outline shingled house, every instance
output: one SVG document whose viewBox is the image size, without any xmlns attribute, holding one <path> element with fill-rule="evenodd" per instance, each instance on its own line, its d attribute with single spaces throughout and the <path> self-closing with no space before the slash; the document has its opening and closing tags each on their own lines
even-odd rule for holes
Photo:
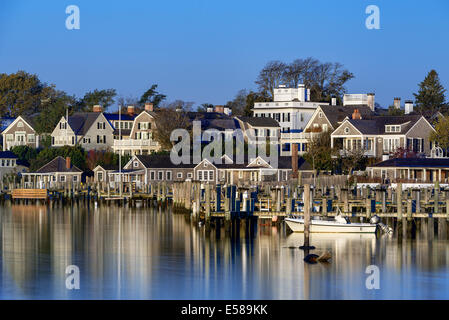
<svg viewBox="0 0 449 320">
<path fill-rule="evenodd" d="M 178 182 L 193 178 L 193 172 L 194 164 L 182 164 L 176 165 L 172 163 L 169 155 L 160 155 L 155 154 L 151 155 L 134 155 L 126 165 L 120 170 L 107 171 L 108 179 L 111 187 L 116 187 L 116 183 L 120 181 L 133 183 L 138 189 L 149 183 L 161 181 L 172 182 Z M 98 167 L 97 173 L 100 172 Z"/>
<path fill-rule="evenodd" d="M 369 157 L 378 158 L 387 157 L 399 148 L 403 148 L 414 152 L 421 155 L 429 155 L 433 145 L 429 139 L 431 132 L 435 130 L 425 117 L 420 115 L 390 116 L 377 116 L 367 119 L 363 119 L 356 108 L 351 118 L 346 118 L 331 135 L 331 145 L 340 149 L 342 156 L 347 152 L 358 150 L 363 150 L 364 154 Z"/>
<path fill-rule="evenodd" d="M 12 147 L 25 145 L 34 148 L 39 148 L 39 137 L 36 132 L 33 126 L 33 122 L 31 119 L 21 116 L 19 116 L 13 120 L 10 118 L 5 118 L 1 120 L 3 128 L 7 124 L 8 124 L 1 133 L 3 138 L 3 151 L 10 150 Z"/>
<path fill-rule="evenodd" d="M 0 179 L 3 179 L 3 177 L 10 174 L 14 174 L 23 173 L 27 171 L 28 167 L 21 163 L 18 158 L 13 152 L 9 151 L 0 151 Z"/>
<path fill-rule="evenodd" d="M 368 119 L 374 116 L 375 114 L 368 105 L 348 105 L 344 106 L 334 105 L 319 105 L 316 109 L 312 116 L 305 127 L 303 132 L 297 133 L 293 132 L 283 133 L 281 135 L 281 155 L 285 156 L 287 155 L 291 155 L 291 144 L 294 143 L 298 144 L 298 148 L 299 154 L 305 153 L 307 150 L 307 146 L 313 137 L 327 131 L 332 132 L 347 118 L 351 118 L 355 110 L 359 112 L 361 119 Z"/>
<path fill-rule="evenodd" d="M 71 146 L 80 145 L 87 151 L 94 149 L 97 150 L 107 150 L 113 145 L 114 141 L 113 136 L 114 128 L 102 112 L 78 112 L 68 117 L 68 121 L 65 116 L 63 116 L 51 134 L 53 147 L 65 146 L 66 145 Z"/>
<path fill-rule="evenodd" d="M 375 178 L 389 179 L 390 181 L 401 180 L 420 182 L 433 182 L 437 181 L 444 182 L 449 182 L 449 158 L 394 158 L 383 161 L 371 166 L 366 169 L 370 177 Z"/>
<path fill-rule="evenodd" d="M 82 174 L 82 170 L 72 164 L 71 165 L 71 160 L 68 156 L 65 160 L 62 156 L 59 156 L 54 159 L 34 172 L 23 173 L 25 180 L 25 186 L 34 185 L 40 188 L 60 187 L 65 185 L 68 183 L 72 185 L 81 183 Z"/>
</svg>

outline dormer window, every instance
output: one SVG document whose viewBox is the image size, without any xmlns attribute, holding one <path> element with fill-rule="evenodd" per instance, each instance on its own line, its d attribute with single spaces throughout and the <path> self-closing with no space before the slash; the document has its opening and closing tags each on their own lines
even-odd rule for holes
<svg viewBox="0 0 449 320">
<path fill-rule="evenodd" d="M 385 132 L 387 133 L 391 133 L 400 132 L 401 130 L 401 126 L 399 125 L 386 125 L 385 128 Z"/>
</svg>

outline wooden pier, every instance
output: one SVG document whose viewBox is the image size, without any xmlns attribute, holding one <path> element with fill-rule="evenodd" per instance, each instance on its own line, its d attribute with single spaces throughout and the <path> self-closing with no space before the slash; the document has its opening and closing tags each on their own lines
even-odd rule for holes
<svg viewBox="0 0 449 320">
<path fill-rule="evenodd" d="M 344 216 L 364 219 L 368 219 L 375 214 L 383 218 L 391 218 L 411 220 L 415 218 L 441 218 L 449 221 L 449 188 L 441 188 L 438 182 L 425 188 L 404 187 L 401 183 L 394 185 L 379 185 L 375 187 L 359 184 L 310 186 L 310 192 L 306 192 L 300 179 L 278 184 L 267 184 L 256 186 L 217 185 L 205 182 L 191 181 L 173 183 L 163 181 L 138 187 L 132 183 L 125 183 L 119 188 L 113 188 L 108 184 L 95 183 L 91 180 L 80 186 L 61 184 L 58 188 L 50 189 L 24 188 L 23 183 L 16 181 L 1 185 L 2 189 L 0 201 L 9 201 L 16 203 L 32 204 L 38 202 L 44 202 L 50 205 L 59 203 L 68 204 L 76 202 L 94 203 L 98 206 L 111 204 L 133 206 L 140 202 L 142 206 L 161 206 L 172 205 L 175 212 L 190 214 L 192 218 L 205 223 L 206 227 L 215 222 L 229 226 L 232 221 L 246 219 L 253 221 L 263 220 L 277 222 L 282 221 L 283 217 L 291 215 L 304 215 L 304 206 L 308 205 L 311 216 L 331 217 L 340 211 Z"/>
</svg>

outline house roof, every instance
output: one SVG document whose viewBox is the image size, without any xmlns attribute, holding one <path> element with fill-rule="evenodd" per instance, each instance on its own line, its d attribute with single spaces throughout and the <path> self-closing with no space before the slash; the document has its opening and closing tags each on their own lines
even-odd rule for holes
<svg viewBox="0 0 449 320">
<path fill-rule="evenodd" d="M 86 134 L 89 129 L 99 116 L 102 113 L 86 112 L 78 112 L 70 116 L 68 121 L 69 125 L 72 129 L 76 135 L 82 135 Z"/>
<path fill-rule="evenodd" d="M 105 170 L 108 171 L 115 170 L 119 170 L 119 165 L 117 164 L 110 164 L 106 165 L 98 165 L 97 168 L 100 167 Z"/>
<path fill-rule="evenodd" d="M 223 131 L 227 129 L 237 129 L 240 127 L 237 120 L 225 114 L 216 112 L 187 112 L 186 115 L 189 119 L 190 122 L 197 121 L 201 121 L 201 129 L 203 130 L 212 129 L 216 129 L 220 131 Z"/>
<path fill-rule="evenodd" d="M 397 135 L 399 132 L 385 132 L 385 125 L 404 125 L 403 128 L 399 134 L 404 134 L 423 116 L 419 115 L 405 115 L 403 116 L 378 116 L 367 119 L 356 120 L 352 119 L 347 120 L 363 134 L 383 134 L 381 135 L 388 134 Z"/>
<path fill-rule="evenodd" d="M 248 168 L 254 169 L 261 168 L 265 168 L 265 165 L 247 167 L 253 161 L 249 161 L 246 155 L 244 159 L 244 163 L 240 164 L 236 163 L 236 158 L 234 155 L 234 163 L 227 163 L 217 164 L 212 164 L 216 167 L 220 169 L 243 169 Z M 292 163 L 291 156 L 279 156 L 278 159 L 277 168 L 272 169 L 292 169 Z M 312 170 L 312 166 L 301 157 L 298 157 L 298 170 L 302 171 L 307 170 Z"/>
<path fill-rule="evenodd" d="M 364 105 L 337 106 L 331 105 L 321 105 L 320 107 L 324 114 L 334 128 L 338 127 L 339 123 L 340 123 L 347 117 L 351 118 L 353 113 L 355 109 L 358 109 L 361 115 L 362 119 L 368 119 L 374 116 L 375 114 L 368 106 Z"/>
<path fill-rule="evenodd" d="M 196 164 L 193 164 L 191 160 L 189 164 L 182 164 L 182 163 L 177 165 L 172 163 L 171 158 L 170 160 L 170 155 L 136 155 L 136 158 L 147 168 L 192 168 L 196 166 Z"/>
<path fill-rule="evenodd" d="M 18 159 L 18 158 L 13 152 L 9 151 L 0 151 L 0 159 Z"/>
<path fill-rule="evenodd" d="M 239 117 L 235 117 L 243 122 L 247 123 L 253 127 L 279 127 L 279 123 L 274 119 L 270 117 L 251 117 L 237 116 Z"/>
<path fill-rule="evenodd" d="M 119 118 L 119 113 L 103 113 L 105 117 L 108 121 L 120 121 L 118 120 L 125 121 L 133 121 L 137 115 L 134 115 L 132 116 L 126 113 L 122 113 L 120 117 Z"/>
<path fill-rule="evenodd" d="M 82 171 L 77 167 L 72 164 L 71 165 L 70 169 L 66 169 L 66 159 L 60 156 L 59 156 L 54 159 L 36 171 L 35 173 L 45 173 L 64 172 L 81 173 Z"/>
<path fill-rule="evenodd" d="M 441 168 L 449 168 L 449 158 L 392 158 L 394 159 L 389 159 L 375 164 L 370 167 L 418 167 Z"/>
</svg>

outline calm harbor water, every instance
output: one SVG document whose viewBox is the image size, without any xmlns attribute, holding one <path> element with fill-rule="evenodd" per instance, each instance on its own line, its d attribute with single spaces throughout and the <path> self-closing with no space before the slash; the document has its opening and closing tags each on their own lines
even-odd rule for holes
<svg viewBox="0 0 449 320">
<path fill-rule="evenodd" d="M 446 222 L 434 230 L 428 223 L 420 224 L 413 239 L 398 238 L 397 233 L 393 236 L 355 235 L 312 235 L 311 243 L 316 247 L 313 254 L 329 250 L 333 256 L 330 263 L 310 265 L 303 262 L 304 252 L 294 247 L 302 245 L 302 234 L 290 234 L 284 226 L 259 225 L 251 232 L 242 224 L 238 232 L 231 235 L 213 230 L 209 233 L 182 215 L 156 209 L 105 207 L 97 208 L 77 207 L 71 208 L 15 205 L 11 207 L 0 207 L 0 299 L 449 299 L 449 245 Z M 70 265 L 77 265 L 80 271 L 80 290 L 66 290 L 66 267 Z M 380 271 L 380 290 L 367 290 L 365 283 L 368 276 L 365 272 L 368 265 L 377 265 Z"/>
</svg>

